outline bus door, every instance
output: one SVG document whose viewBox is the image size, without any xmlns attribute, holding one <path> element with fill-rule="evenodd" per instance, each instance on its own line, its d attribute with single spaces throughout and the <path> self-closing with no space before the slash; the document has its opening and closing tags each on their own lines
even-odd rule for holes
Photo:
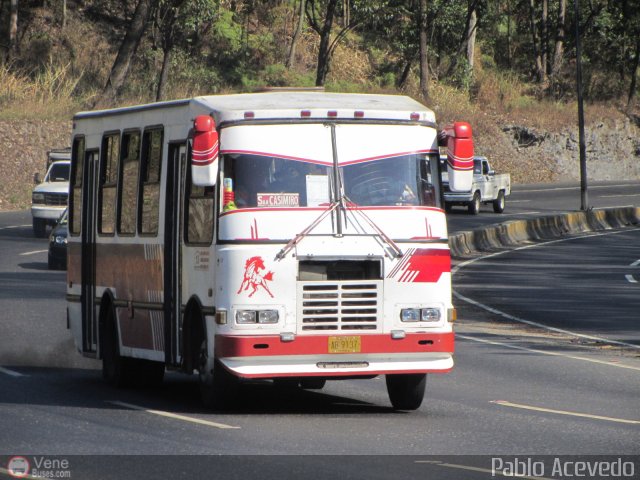
<svg viewBox="0 0 640 480">
<path fill-rule="evenodd" d="M 82 226 L 81 240 L 82 244 L 81 263 L 81 296 L 83 352 L 97 352 L 97 322 L 95 284 L 97 212 L 97 203 L 96 199 L 99 155 L 97 150 L 87 150 L 85 156 L 85 164 L 83 172 Z"/>
<path fill-rule="evenodd" d="M 181 320 L 180 276 L 181 262 L 181 227 L 182 203 L 180 200 L 182 196 L 181 187 L 184 183 L 182 180 L 185 174 L 186 154 L 186 143 L 169 143 L 166 179 L 164 222 L 164 308 L 165 362 L 172 365 L 177 363 L 178 347 L 178 326 Z"/>
</svg>

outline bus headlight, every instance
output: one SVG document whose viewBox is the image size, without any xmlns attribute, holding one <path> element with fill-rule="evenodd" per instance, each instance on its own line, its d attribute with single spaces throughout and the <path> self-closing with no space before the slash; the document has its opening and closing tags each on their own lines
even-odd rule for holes
<svg viewBox="0 0 640 480">
<path fill-rule="evenodd" d="M 421 322 L 439 322 L 441 317 L 441 313 L 439 308 L 421 308 Z"/>
<path fill-rule="evenodd" d="M 401 321 L 404 322 L 419 322 L 421 317 L 420 310 L 421 309 L 408 308 L 406 309 L 402 309 L 401 312 Z"/>
<path fill-rule="evenodd" d="M 436 323 L 440 321 L 441 317 L 441 313 L 440 308 L 434 307 L 427 307 L 423 308 L 406 308 L 401 310 L 401 322 L 423 322 Z"/>
<path fill-rule="evenodd" d="M 278 323 L 279 315 L 277 310 L 264 310 L 258 312 L 258 323 L 265 324 L 273 324 Z"/>
<path fill-rule="evenodd" d="M 257 320 L 256 311 L 248 310 L 238 310 L 235 315 L 237 324 L 255 324 Z"/>
<path fill-rule="evenodd" d="M 244 325 L 249 324 L 276 324 L 279 320 L 279 314 L 278 310 L 238 310 L 235 315 L 236 323 Z"/>
</svg>

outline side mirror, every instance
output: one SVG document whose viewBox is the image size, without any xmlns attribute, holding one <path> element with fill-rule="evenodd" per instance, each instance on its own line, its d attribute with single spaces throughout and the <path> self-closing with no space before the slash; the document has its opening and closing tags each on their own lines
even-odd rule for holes
<svg viewBox="0 0 640 480">
<path fill-rule="evenodd" d="M 217 180 L 218 172 L 219 136 L 213 118 L 208 115 L 199 115 L 194 121 L 194 129 L 191 160 L 191 172 L 194 185 L 202 187 L 207 187 L 214 186 Z"/>
<path fill-rule="evenodd" d="M 41 183 L 42 183 L 41 174 L 38 172 L 37 171 L 34 175 L 33 180 L 34 184 L 37 185 Z"/>
<path fill-rule="evenodd" d="M 474 169 L 474 150 L 471 125 L 466 122 L 456 122 L 446 126 L 440 133 L 438 138 L 440 146 L 447 146 L 447 155 L 449 188 L 454 192 L 471 191 Z"/>
</svg>

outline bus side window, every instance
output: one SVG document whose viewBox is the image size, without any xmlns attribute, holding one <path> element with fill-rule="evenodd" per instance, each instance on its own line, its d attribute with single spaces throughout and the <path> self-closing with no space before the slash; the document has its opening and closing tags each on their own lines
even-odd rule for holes
<svg viewBox="0 0 640 480">
<path fill-rule="evenodd" d="M 119 133 L 115 133 L 107 135 L 103 138 L 101 152 L 100 168 L 98 222 L 98 231 L 102 234 L 113 234 L 115 231 L 116 187 L 117 183 L 120 138 Z"/>
<path fill-rule="evenodd" d="M 69 230 L 71 235 L 75 235 L 79 234 L 81 230 L 82 208 L 83 165 L 85 158 L 85 141 L 84 137 L 78 137 L 73 140 L 72 161 L 72 165 L 70 183 L 69 210 Z"/>
<path fill-rule="evenodd" d="M 162 159 L 162 152 L 163 132 L 161 128 L 145 131 L 143 138 L 142 151 L 142 157 L 140 169 L 140 196 L 138 200 L 138 206 L 139 232 L 142 234 L 157 235 L 159 222 L 160 184 L 161 167 Z"/>
<path fill-rule="evenodd" d="M 122 145 L 120 166 L 121 176 L 119 194 L 118 234 L 136 234 L 136 209 L 140 153 L 140 131 L 124 132 L 122 139 Z"/>
<path fill-rule="evenodd" d="M 210 245 L 213 239 L 214 211 L 215 187 L 201 187 L 193 185 L 191 177 L 191 169 L 187 169 L 187 183 L 185 205 L 185 210 L 186 224 L 185 233 L 186 243 L 191 244 L 203 244 Z"/>
</svg>

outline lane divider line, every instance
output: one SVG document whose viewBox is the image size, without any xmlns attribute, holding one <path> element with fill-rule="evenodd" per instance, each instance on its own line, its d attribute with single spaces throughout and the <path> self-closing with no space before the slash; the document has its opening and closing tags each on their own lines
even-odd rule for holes
<svg viewBox="0 0 640 480">
<path fill-rule="evenodd" d="M 25 256 L 35 254 L 44 253 L 49 251 L 47 250 L 35 250 L 37 251 L 32 251 L 20 253 L 19 255 L 21 256 Z"/>
<path fill-rule="evenodd" d="M 514 475 L 509 472 L 503 472 L 499 470 L 495 470 L 458 464 L 446 463 L 438 461 L 426 461 L 416 460 L 415 464 L 429 464 L 436 465 L 441 467 L 457 469 L 482 473 L 486 473 L 490 474 L 494 477 L 499 476 L 511 478 L 515 477 L 519 479 L 534 480 L 553 480 L 546 477 L 542 477 L 538 476 L 534 477 L 522 475 Z"/>
<path fill-rule="evenodd" d="M 2 367 L 0 367 L 0 372 L 13 377 L 22 377 L 29 376 L 16 371 L 12 370 Z"/>
<path fill-rule="evenodd" d="M 514 408 L 534 411 L 538 412 L 549 413 L 586 418 L 590 419 L 601 420 L 619 423 L 640 425 L 640 421 L 636 420 L 631 420 L 583 413 L 560 410 L 514 403 L 502 400 L 489 401 L 489 402 L 497 405 Z"/>
<path fill-rule="evenodd" d="M 569 359 L 588 362 L 608 366 L 632 370 L 640 372 L 640 367 L 609 362 L 607 361 L 572 355 L 556 352 L 547 351 L 543 350 L 525 347 L 491 340 L 482 339 L 471 336 L 456 333 L 456 338 L 461 338 L 467 340 L 509 348 L 524 351 L 551 356 L 563 357 Z"/>
<path fill-rule="evenodd" d="M 29 224 L 24 224 L 26 225 L 16 225 L 0 227 L 0 230 L 16 229 L 17 228 L 31 227 L 33 225 Z"/>
<path fill-rule="evenodd" d="M 521 323 L 554 332 L 607 344 L 612 344 L 640 350 L 640 346 L 626 342 L 608 339 L 607 338 L 584 334 L 539 323 L 508 314 L 492 307 L 483 304 L 468 297 L 464 296 L 453 289 L 452 293 L 458 299 L 496 315 L 500 316 L 514 322 Z M 639 228 L 628 229 L 597 233 L 593 233 L 522 246 L 514 249 L 500 251 L 484 256 L 475 258 L 461 263 L 452 269 L 452 275 L 457 274 L 460 269 L 479 261 L 489 259 L 507 253 L 558 243 L 591 237 L 614 235 L 639 230 Z"/>
<path fill-rule="evenodd" d="M 119 401 L 105 401 L 108 403 L 120 406 L 134 410 L 142 411 L 153 414 L 165 417 L 179 420 L 208 426 L 221 429 L 239 429 L 242 427 L 224 424 L 177 414 L 172 413 L 159 410 L 149 409 L 145 407 Z"/>
</svg>

